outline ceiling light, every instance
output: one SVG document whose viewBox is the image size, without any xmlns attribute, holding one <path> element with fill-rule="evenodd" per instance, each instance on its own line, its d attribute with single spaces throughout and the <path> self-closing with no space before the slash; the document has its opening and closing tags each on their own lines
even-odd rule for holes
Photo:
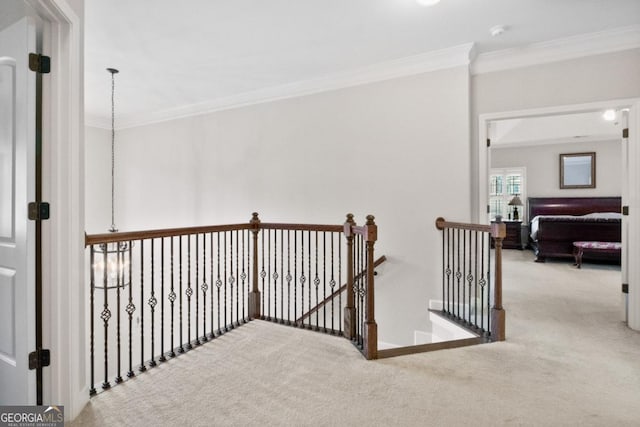
<svg viewBox="0 0 640 427">
<path fill-rule="evenodd" d="M 495 25 L 489 29 L 489 31 L 492 37 L 494 37 L 498 36 L 502 34 L 506 31 L 507 27 L 504 25 Z"/>
<path fill-rule="evenodd" d="M 615 110 L 611 109 L 609 109 L 604 112 L 602 116 L 604 120 L 609 121 L 614 121 L 616 118 L 616 114 Z"/>
<path fill-rule="evenodd" d="M 422 6 L 432 6 L 437 4 L 441 0 L 416 0 L 417 3 Z"/>
</svg>

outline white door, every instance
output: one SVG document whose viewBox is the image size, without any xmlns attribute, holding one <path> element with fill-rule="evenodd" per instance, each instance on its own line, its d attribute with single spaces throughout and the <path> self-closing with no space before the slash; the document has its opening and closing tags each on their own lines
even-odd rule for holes
<svg viewBox="0 0 640 427">
<path fill-rule="evenodd" d="M 35 192 L 35 73 L 28 70 L 28 54 L 35 51 L 36 41 L 35 25 L 30 18 L 24 18 L 16 23 L 0 31 L 0 405 L 15 404 L 36 404 L 36 388 L 35 371 L 28 370 L 28 354 L 35 349 L 35 275 L 34 264 L 35 242 L 35 224 L 28 220 L 28 203 L 34 200 Z"/>
</svg>

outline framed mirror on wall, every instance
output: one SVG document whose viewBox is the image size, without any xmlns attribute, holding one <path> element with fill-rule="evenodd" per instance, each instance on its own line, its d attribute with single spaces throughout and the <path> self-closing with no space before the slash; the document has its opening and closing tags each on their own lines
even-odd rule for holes
<svg viewBox="0 0 640 427">
<path fill-rule="evenodd" d="M 587 152 L 585 153 L 574 153 L 560 154 L 559 162 L 560 174 L 560 189 L 596 188 L 596 159 L 595 152 Z"/>
</svg>

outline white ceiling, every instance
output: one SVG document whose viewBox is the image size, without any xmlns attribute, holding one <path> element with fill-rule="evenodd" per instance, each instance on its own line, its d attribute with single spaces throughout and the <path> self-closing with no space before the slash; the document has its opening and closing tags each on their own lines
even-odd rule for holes
<svg viewBox="0 0 640 427">
<path fill-rule="evenodd" d="M 434 7 L 421 7 L 413 0 L 182 0 L 86 0 L 85 5 L 85 92 L 87 123 L 97 125 L 110 125 L 110 77 L 105 69 L 112 66 L 122 71 L 116 77 L 116 118 L 130 125 L 145 122 L 144 117 L 168 117 L 198 110 L 192 106 L 233 105 L 252 98 L 247 95 L 365 70 L 377 65 L 419 56 L 443 49 L 474 43 L 477 54 L 510 49 L 515 52 L 529 45 L 557 39 L 633 26 L 640 28 L 640 0 L 443 0 Z M 508 25 L 508 30 L 499 37 L 491 37 L 489 28 L 498 24 Z"/>
<path fill-rule="evenodd" d="M 621 111 L 616 111 L 616 119 L 612 121 L 604 120 L 603 111 L 590 112 L 501 120 L 491 121 L 489 134 L 492 148 L 520 147 L 534 145 L 580 142 L 620 141 L 622 135 Z"/>
</svg>

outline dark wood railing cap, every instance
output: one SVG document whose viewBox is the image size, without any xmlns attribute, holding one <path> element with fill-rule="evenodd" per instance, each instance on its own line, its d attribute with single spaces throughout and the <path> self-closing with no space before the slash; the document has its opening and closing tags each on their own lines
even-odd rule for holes
<svg viewBox="0 0 640 427">
<path fill-rule="evenodd" d="M 347 213 L 346 216 L 346 222 L 352 225 L 354 225 L 356 224 L 354 219 L 354 215 L 351 213 Z"/>
<path fill-rule="evenodd" d="M 260 222 L 259 215 L 257 212 L 253 212 L 252 215 L 252 217 L 250 221 L 251 224 L 259 224 Z"/>
</svg>

